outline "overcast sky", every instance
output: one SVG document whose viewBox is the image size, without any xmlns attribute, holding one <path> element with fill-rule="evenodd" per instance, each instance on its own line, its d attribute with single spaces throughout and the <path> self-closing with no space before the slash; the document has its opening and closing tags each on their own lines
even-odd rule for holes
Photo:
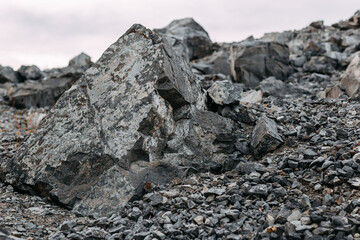
<svg viewBox="0 0 360 240">
<path fill-rule="evenodd" d="M 213 41 L 228 42 L 239 41 L 249 36 L 260 37 L 266 32 L 300 29 L 306 26 L 311 22 L 317 20 L 324 20 L 326 25 L 330 25 L 338 21 L 351 17 L 356 10 L 360 9 L 360 0 L 250 0 L 246 1 L 240 0 L 0 0 L 0 65 L 12 67 L 16 69 L 22 65 L 36 64 L 42 69 L 46 68 L 66 66 L 71 58 L 83 51 L 91 56 L 93 61 L 97 60 L 105 49 L 116 40 L 134 23 L 140 23 L 151 29 L 163 27 L 173 20 L 186 17 L 192 17 L 206 29 Z"/>
</svg>

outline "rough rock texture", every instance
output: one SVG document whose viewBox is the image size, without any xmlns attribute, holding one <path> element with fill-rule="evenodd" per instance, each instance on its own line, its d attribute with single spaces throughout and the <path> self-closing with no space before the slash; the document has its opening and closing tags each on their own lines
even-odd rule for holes
<svg viewBox="0 0 360 240">
<path fill-rule="evenodd" d="M 165 27 L 161 29 L 156 29 L 153 31 L 163 34 L 164 38 L 166 38 L 177 54 L 184 57 L 188 60 L 192 61 L 190 60 L 201 58 L 212 53 L 212 42 L 209 37 L 208 33 L 195 21 L 191 18 L 185 18 L 183 19 L 175 20 Z"/>
<path fill-rule="evenodd" d="M 0 83 L 10 82 L 15 83 L 19 82 L 19 80 L 18 76 L 14 70 L 10 67 L 4 67 L 0 65 Z"/>
<path fill-rule="evenodd" d="M 251 42 L 246 42 L 232 45 L 230 49 L 231 71 L 235 81 L 243 83 L 247 86 L 254 87 L 258 85 L 260 81 L 270 76 L 273 76 L 281 80 L 285 80 L 289 75 L 293 73 L 293 69 L 289 64 L 289 50 L 286 45 L 274 42 L 265 42 L 253 41 Z"/>
<path fill-rule="evenodd" d="M 24 108 L 39 107 L 50 106 L 54 105 L 61 95 L 63 93 L 72 86 L 75 80 L 71 78 L 53 78 L 41 83 L 37 82 L 30 82 L 23 84 L 11 91 L 11 94 L 9 94 L 9 104 L 18 108 Z"/>
<path fill-rule="evenodd" d="M 251 145 L 253 152 L 255 157 L 259 158 L 263 156 L 267 153 L 273 151 L 279 147 L 283 142 L 283 140 L 279 134 L 277 130 L 277 126 L 275 122 L 271 119 L 268 118 L 264 116 L 259 119 L 253 131 Z"/>
<path fill-rule="evenodd" d="M 354 15 L 346 21 L 341 21 L 332 25 L 333 27 L 338 28 L 342 30 L 355 29 L 360 27 L 360 10 L 357 10 Z"/>
<path fill-rule="evenodd" d="M 230 62 L 229 58 L 230 54 L 230 49 L 229 44 L 222 44 L 210 55 L 197 60 L 196 60 L 195 64 L 193 61 L 191 64 L 192 67 L 198 70 L 204 74 L 216 74 L 220 73 L 229 76 L 231 75 Z"/>
<path fill-rule="evenodd" d="M 18 71 L 19 74 L 23 80 L 37 80 L 41 78 L 42 76 L 41 71 L 37 66 L 33 65 L 31 66 L 21 66 L 19 70 Z"/>
<path fill-rule="evenodd" d="M 40 72 L 41 79 L 36 81 L 23 79 L 19 73 L 15 72 L 9 67 L 0 68 L 0 82 L 5 79 L 5 83 L 0 85 L 0 96 L 2 99 L 6 99 L 9 105 L 20 109 L 27 108 L 38 107 L 53 106 L 62 94 L 68 89 L 82 76 L 85 70 L 89 68 L 92 64 L 90 57 L 83 53 L 82 53 L 69 61 L 69 66 L 62 68 L 50 69 Z M 27 71 L 24 66 L 23 69 L 26 72 L 31 73 L 37 69 L 37 67 L 26 67 Z M 25 82 L 21 81 L 25 80 Z"/>
<path fill-rule="evenodd" d="M 217 104 L 221 105 L 235 103 L 235 102 L 239 102 L 242 96 L 243 89 L 241 85 L 236 83 L 232 83 L 232 82 L 228 80 L 224 80 L 222 81 L 217 81 L 213 84 L 211 88 L 207 90 L 209 95 L 213 101 Z"/>
<path fill-rule="evenodd" d="M 264 96 L 272 95 L 275 96 L 283 96 L 285 91 L 286 91 L 284 82 L 280 80 L 278 80 L 274 77 L 269 77 L 261 82 L 260 84 L 260 88 Z"/>
<path fill-rule="evenodd" d="M 346 94 L 350 96 L 351 97 L 353 97 L 359 93 L 360 85 L 360 52 L 357 52 L 353 58 L 350 64 L 347 68 L 345 72 L 344 76 L 341 80 L 341 88 L 345 90 Z"/>
<path fill-rule="evenodd" d="M 86 54 L 82 52 L 83 53 L 81 53 L 73 58 L 69 61 L 69 66 L 74 67 L 83 67 L 88 65 L 91 64 L 91 57 Z"/>
<path fill-rule="evenodd" d="M 267 34 L 260 40 L 268 42 L 279 41 L 289 45 L 290 58 L 296 72 L 283 81 L 272 78 L 263 80 L 256 88 L 245 87 L 242 94 L 248 103 L 217 104 L 207 97 L 206 106 L 213 112 L 197 110 L 189 104 L 172 112 L 172 118 L 166 120 L 175 123 L 175 132 L 166 143 L 163 163 L 171 162 L 178 166 L 154 170 L 154 175 L 163 177 L 176 175 L 175 169 L 183 168 L 187 173 L 186 177 L 176 178 L 164 186 L 149 178 L 139 185 L 131 200 L 113 214 L 103 217 L 80 217 L 72 212 L 48 202 L 49 196 L 37 197 L 16 191 L 11 185 L 0 183 L 0 235 L 20 237 L 24 239 L 205 239 L 213 240 L 220 239 L 308 239 L 351 240 L 360 239 L 360 141 L 359 121 L 360 106 L 357 92 L 351 99 L 339 88 L 340 80 L 346 76 L 345 71 L 356 51 L 360 50 L 360 27 L 355 27 L 344 30 L 316 23 L 299 30 Z M 22 85 L 9 82 L 0 84 L 0 169 L 6 167 L 20 151 L 24 139 L 35 130 L 41 118 L 48 113 L 48 108 L 17 109 L 8 105 L 6 98 L 8 88 Z M 216 53 L 223 51 L 218 57 L 221 61 L 208 64 L 207 57 L 191 62 L 192 71 L 200 80 L 203 93 L 218 81 L 231 80 L 218 66 L 229 54 L 230 42 L 213 46 Z M 284 144 L 274 151 L 255 158 L 251 142 L 255 124 L 265 115 L 276 125 L 276 129 Z M 79 142 L 80 128 L 85 125 L 81 122 L 72 123 L 66 116 L 57 112 L 57 116 L 63 116 L 62 123 L 71 130 L 64 139 L 62 131 L 53 142 L 64 141 L 68 147 L 67 138 L 71 138 L 86 150 L 88 142 Z M 337 61 L 332 72 L 317 73 L 304 71 L 303 65 L 310 62 L 313 57 L 324 57 Z M 44 79 L 75 76 L 83 73 L 75 68 L 67 67 L 43 71 Z M 98 119 L 104 115 L 105 122 L 110 118 L 94 107 L 97 115 L 91 119 L 81 118 L 91 129 L 104 125 Z M 49 166 L 49 175 L 54 176 L 76 168 L 71 165 L 55 165 L 56 174 Z M 278 137 L 262 138 L 258 148 L 282 142 Z M 218 155 L 217 164 L 210 164 L 210 168 L 201 164 L 194 155 L 204 156 L 204 163 Z M 131 95 L 134 88 L 130 85 L 126 97 L 138 96 L 138 91 Z M 109 196 L 105 194 L 100 200 L 115 205 Z M 46 146 L 36 137 L 47 152 L 53 150 L 52 145 Z M 89 89 L 84 79 L 77 88 Z M 345 26 L 358 21 L 353 19 L 343 22 Z M 60 109 L 68 114 L 74 107 Z M 130 127 L 132 121 L 139 122 L 136 118 L 128 118 Z M 130 102 L 118 96 L 121 104 Z M 108 106 L 102 111 L 111 116 Z M 92 188 L 99 193 L 100 183 Z M 189 69 L 185 66 L 185 72 L 174 77 L 189 73 Z M 4 179 L 4 171 L 0 170 L 0 179 Z M 71 181 L 80 179 L 69 174 Z M 47 185 L 38 184 L 37 191 Z M 255 40 L 250 37 L 244 41 L 251 42 Z M 106 73 L 114 73 L 109 66 Z M 49 125 L 49 118 L 41 125 Z M 137 111 L 133 111 L 131 116 L 138 116 Z M 132 188 L 134 181 L 126 183 Z M 180 66 L 174 59 L 170 61 Z M 110 129 L 118 134 L 118 129 Z M 106 138 L 115 143 L 114 138 Z M 83 116 L 87 113 L 83 107 Z M 140 160 L 145 154 L 139 154 Z M 110 109 L 117 114 L 118 110 Z M 90 135 L 84 126 L 85 133 Z M 131 171 L 123 170 L 130 175 Z"/>
<path fill-rule="evenodd" d="M 311 72 L 327 74 L 330 74 L 335 71 L 336 63 L 337 62 L 328 57 L 321 56 L 321 57 L 316 56 L 312 56 L 309 62 L 305 63 L 303 67 L 304 71 Z"/>
<path fill-rule="evenodd" d="M 134 25 L 116 42 L 107 49 L 97 63 L 89 69 L 79 81 L 63 94 L 49 114 L 42 122 L 37 132 L 26 141 L 16 158 L 10 162 L 0 175 L 5 176 L 5 180 L 19 189 L 45 196 L 80 213 L 98 215 L 107 214 L 122 206 L 130 199 L 141 195 L 147 182 L 154 184 L 166 182 L 181 173 L 181 166 L 200 165 L 213 162 L 221 164 L 227 159 L 223 151 L 229 151 L 233 143 L 232 133 L 234 129 L 233 122 L 215 113 L 204 111 L 204 99 L 196 79 L 192 74 L 184 60 L 180 59 L 160 36 L 139 25 Z"/>
</svg>

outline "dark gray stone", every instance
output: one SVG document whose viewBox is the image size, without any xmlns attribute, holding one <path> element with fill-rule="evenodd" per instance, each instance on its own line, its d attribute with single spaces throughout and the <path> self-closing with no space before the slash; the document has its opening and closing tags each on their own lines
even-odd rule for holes
<svg viewBox="0 0 360 240">
<path fill-rule="evenodd" d="M 284 143 L 278 132 L 276 123 L 271 119 L 270 119 L 265 116 L 264 116 L 260 118 L 259 118 L 257 123 L 253 131 L 252 136 L 251 147 L 255 157 L 259 158 L 263 156 L 269 152 L 271 152 L 275 150 Z"/>
<path fill-rule="evenodd" d="M 18 83 L 20 80 L 16 72 L 10 67 L 4 67 L 0 65 L 0 83 L 4 83 L 9 82 L 14 83 Z"/>
<path fill-rule="evenodd" d="M 83 53 L 81 53 L 73 58 L 69 61 L 69 66 L 72 67 L 79 68 L 88 66 L 92 63 L 91 61 L 91 57 L 86 54 L 82 52 Z"/>
<path fill-rule="evenodd" d="M 267 185 L 263 184 L 259 184 L 259 185 L 254 186 L 250 188 L 249 193 L 249 194 L 254 195 L 256 195 L 262 197 L 267 197 L 268 193 L 269 194 Z"/>
<path fill-rule="evenodd" d="M 21 66 L 18 72 L 23 79 L 26 80 L 37 80 L 41 78 L 42 76 L 41 70 L 36 66 L 34 65 L 30 66 Z"/>
<path fill-rule="evenodd" d="M 258 85 L 262 80 L 270 76 L 273 76 L 277 79 L 284 80 L 293 73 L 293 69 L 289 64 L 289 51 L 287 46 L 276 42 L 264 42 L 252 41 L 254 42 L 249 42 L 232 45 L 230 49 L 231 70 L 233 78 L 237 82 L 243 83 L 247 86 L 254 87 Z"/>
<path fill-rule="evenodd" d="M 326 74 L 330 74 L 334 72 L 336 67 L 336 61 L 332 60 L 331 58 L 323 56 L 314 56 L 306 63 L 305 63 L 303 67 L 304 71 L 308 72 L 312 72 Z"/>
<path fill-rule="evenodd" d="M 196 59 L 201 58 L 208 55 L 212 53 L 212 42 L 209 37 L 208 33 L 195 21 L 191 18 L 185 18 L 183 19 L 175 20 L 165 27 L 161 29 L 154 29 L 154 31 L 163 34 L 167 40 L 174 49 L 177 54 L 184 57 L 189 61 Z"/>
<path fill-rule="evenodd" d="M 9 103 L 10 105 L 20 109 L 25 108 L 38 107 L 53 106 L 59 98 L 64 92 L 70 88 L 75 81 L 71 78 L 53 78 L 43 82 L 29 82 L 18 86 L 9 96 Z"/>
</svg>

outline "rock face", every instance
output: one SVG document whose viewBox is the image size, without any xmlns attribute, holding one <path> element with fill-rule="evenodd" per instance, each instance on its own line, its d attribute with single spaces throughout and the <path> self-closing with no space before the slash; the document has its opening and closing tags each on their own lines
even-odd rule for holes
<svg viewBox="0 0 360 240">
<path fill-rule="evenodd" d="M 274 42 L 265 42 L 253 41 L 251 42 L 246 42 L 232 45 L 230 49 L 231 71 L 235 81 L 243 83 L 247 86 L 254 87 L 258 85 L 260 81 L 270 76 L 273 76 L 278 79 L 285 80 L 289 75 L 293 73 L 293 69 L 289 64 L 289 50 L 286 45 Z"/>
<path fill-rule="evenodd" d="M 346 70 L 344 76 L 341 80 L 341 86 L 350 97 L 354 97 L 359 92 L 360 86 L 360 52 L 357 52 L 349 65 Z"/>
<path fill-rule="evenodd" d="M 273 151 L 279 147 L 283 142 L 283 141 L 277 130 L 277 128 L 276 124 L 273 120 L 268 118 L 264 116 L 259 119 L 253 131 L 251 146 L 255 157 L 259 158 L 263 156 L 267 153 Z"/>
<path fill-rule="evenodd" d="M 117 41 L 107 49 L 97 63 L 87 70 L 81 79 L 62 95 L 47 117 L 42 121 L 37 132 L 27 139 L 16 158 L 7 165 L 0 173 L 7 182 L 22 190 L 49 197 L 53 200 L 78 212 L 85 214 L 104 215 L 116 210 L 130 199 L 141 195 L 147 182 L 152 184 L 163 183 L 182 174 L 182 170 L 192 165 L 204 166 L 208 163 L 214 162 L 220 164 L 226 160 L 225 152 L 231 152 L 233 141 L 234 123 L 230 120 L 204 110 L 204 98 L 197 81 L 184 60 L 178 57 L 161 37 L 140 25 L 134 25 Z"/>
<path fill-rule="evenodd" d="M 176 53 L 184 57 L 188 60 L 192 60 L 204 57 L 212 53 L 212 42 L 209 37 L 208 33 L 195 21 L 191 18 L 185 18 L 183 19 L 175 20 L 165 27 L 161 29 L 155 29 L 154 31 L 162 34 L 172 46 Z"/>
</svg>

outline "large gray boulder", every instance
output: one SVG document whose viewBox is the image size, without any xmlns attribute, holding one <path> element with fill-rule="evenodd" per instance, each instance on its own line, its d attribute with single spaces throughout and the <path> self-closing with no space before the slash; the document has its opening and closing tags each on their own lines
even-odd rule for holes
<svg viewBox="0 0 360 240">
<path fill-rule="evenodd" d="M 189 61 L 200 58 L 204 57 L 212 53 L 212 42 L 208 34 L 201 25 L 197 23 L 194 19 L 190 18 L 185 18 L 183 19 L 175 20 L 165 27 L 161 29 L 154 29 L 155 32 L 162 34 L 164 38 L 166 38 L 177 54 L 184 57 Z"/>
<path fill-rule="evenodd" d="M 284 44 L 273 42 L 267 42 L 251 41 L 253 42 L 248 42 L 233 44 L 230 49 L 231 72 L 235 81 L 243 83 L 247 86 L 252 87 L 258 86 L 261 80 L 273 75 L 276 79 L 284 80 L 291 74 L 293 73 L 293 69 L 289 64 L 289 48 Z"/>
<path fill-rule="evenodd" d="M 352 59 L 344 74 L 343 78 L 341 80 L 341 88 L 345 90 L 346 94 L 351 97 L 358 95 L 360 88 L 360 52 L 357 52 Z"/>
<path fill-rule="evenodd" d="M 0 171 L 0 178 L 19 189 L 47 197 L 82 214 L 107 215 L 117 210 L 129 200 L 141 196 L 145 185 L 164 183 L 177 176 L 181 176 L 189 169 L 227 162 L 227 153 L 232 151 L 234 140 L 232 134 L 235 130 L 234 122 L 215 113 L 204 110 L 204 95 L 200 89 L 198 81 L 192 73 L 184 59 L 176 55 L 166 41 L 150 30 L 140 25 L 134 25 L 128 31 L 106 50 L 98 61 L 84 73 L 83 77 L 61 96 L 46 118 L 43 119 L 37 132 L 29 137 L 18 151 L 18 155 Z"/>
</svg>

